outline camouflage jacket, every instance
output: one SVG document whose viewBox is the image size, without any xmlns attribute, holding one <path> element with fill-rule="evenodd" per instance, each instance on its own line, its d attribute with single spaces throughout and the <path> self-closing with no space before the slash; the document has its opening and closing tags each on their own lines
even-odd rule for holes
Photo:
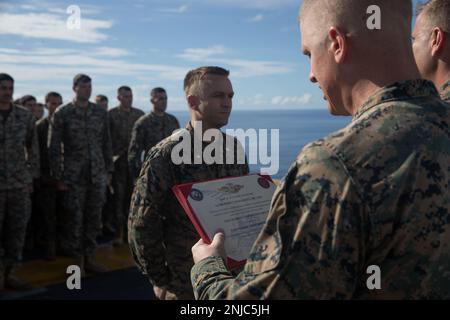
<svg viewBox="0 0 450 320">
<path fill-rule="evenodd" d="M 38 178 L 40 174 L 39 161 L 39 153 L 37 135 L 35 125 L 35 119 L 31 112 L 23 107 L 13 104 L 10 113 L 5 121 L 0 113 L 0 190 L 4 190 L 21 189 L 33 183 L 33 179 Z"/>
<path fill-rule="evenodd" d="M 153 112 L 152 112 L 140 118 L 134 125 L 128 153 L 128 159 L 130 171 L 131 174 L 134 179 L 138 177 L 141 166 L 142 153 L 144 152 L 144 158 L 148 151 L 159 142 L 170 135 L 176 130 L 180 128 L 178 120 L 173 116 L 166 113 L 162 116 L 158 116 Z"/>
<path fill-rule="evenodd" d="M 123 110 L 119 105 L 118 107 L 113 108 L 108 111 L 109 125 L 112 144 L 113 159 L 116 161 L 123 158 L 126 163 L 128 160 L 128 149 L 131 138 L 131 134 L 135 123 L 140 117 L 144 115 L 144 112 L 139 109 L 133 108 L 128 112 Z"/>
<path fill-rule="evenodd" d="M 242 165 L 237 163 L 235 155 L 234 164 L 184 164 L 176 165 L 172 162 L 171 153 L 178 141 L 173 141 L 172 137 L 168 137 L 155 146 L 148 155 L 144 163 L 132 197 L 129 221 L 129 242 L 132 253 L 137 264 L 143 273 L 147 275 L 153 285 L 166 288 L 180 298 L 189 299 L 194 299 L 192 287 L 190 281 L 190 270 L 193 265 L 191 253 L 191 247 L 198 241 L 199 236 L 171 190 L 173 186 L 186 183 L 236 176 L 246 175 L 249 171 L 245 158 Z M 189 125 L 187 129 L 191 136 L 195 136 L 192 129 Z M 235 150 L 241 146 L 233 138 Z M 203 150 L 209 144 L 203 143 Z M 192 151 L 192 163 L 194 155 Z"/>
<path fill-rule="evenodd" d="M 442 86 L 441 91 L 441 98 L 445 101 L 450 103 L 450 81 L 448 81 Z"/>
<path fill-rule="evenodd" d="M 71 185 L 86 181 L 96 184 L 106 184 L 106 179 L 107 173 L 113 171 L 112 152 L 110 135 L 108 127 L 107 111 L 96 105 L 90 102 L 86 109 L 76 106 L 72 101 L 57 108 L 53 115 L 48 138 L 50 167 L 52 176 L 55 180 L 61 180 L 65 183 Z"/>
<path fill-rule="evenodd" d="M 370 97 L 354 117 L 352 123 L 340 131 L 306 146 L 300 153 L 275 194 L 267 221 L 253 246 L 244 270 L 235 278 L 228 272 L 221 257 L 209 257 L 196 264 L 190 272 L 196 298 L 206 299 L 389 299 L 450 298 L 450 147 L 449 106 L 441 100 L 433 84 L 424 80 L 414 80 L 387 86 Z M 374 273 L 367 268 L 373 265 L 380 268 L 381 290 L 369 290 L 367 284 L 377 284 L 368 278 Z"/>
</svg>

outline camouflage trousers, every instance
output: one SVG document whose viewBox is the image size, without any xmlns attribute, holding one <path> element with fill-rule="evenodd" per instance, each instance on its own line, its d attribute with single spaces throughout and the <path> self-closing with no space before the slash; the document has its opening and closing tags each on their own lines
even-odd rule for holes
<svg viewBox="0 0 450 320">
<path fill-rule="evenodd" d="M 64 196 L 64 207 L 66 211 L 65 224 L 62 231 L 65 235 L 64 240 L 61 246 L 66 253 L 73 257 L 80 257 L 84 255 L 93 255 L 97 247 L 97 236 L 101 234 L 102 216 L 102 210 L 105 199 L 105 184 L 87 184 L 70 185 L 68 190 Z"/>
<path fill-rule="evenodd" d="M 30 195 L 27 188 L 22 189 L 0 190 L 0 270 L 7 268 L 12 268 L 20 264 L 22 260 L 23 250 L 26 234 L 27 225 L 30 217 L 31 205 Z"/>
<path fill-rule="evenodd" d="M 126 231 L 127 227 L 127 223 L 132 192 L 132 183 L 129 172 L 128 167 L 127 160 L 125 157 L 116 161 L 113 176 L 113 183 L 114 193 L 113 197 L 114 209 L 114 225 L 117 230 L 122 230 Z"/>
</svg>

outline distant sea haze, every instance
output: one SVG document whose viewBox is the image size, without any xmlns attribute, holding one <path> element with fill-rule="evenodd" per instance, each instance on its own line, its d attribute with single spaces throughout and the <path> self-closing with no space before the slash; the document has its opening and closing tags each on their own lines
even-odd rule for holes
<svg viewBox="0 0 450 320">
<path fill-rule="evenodd" d="M 245 130 L 250 129 L 266 129 L 270 133 L 270 129 L 279 129 L 279 169 L 277 173 L 272 175 L 273 178 L 280 179 L 284 177 L 297 155 L 305 145 L 347 126 L 351 121 L 351 117 L 338 117 L 330 115 L 327 110 L 262 110 L 264 111 L 233 110 L 229 123 L 223 130 L 230 129 L 241 129 Z M 170 106 L 167 111 L 177 117 L 181 126 L 185 126 L 189 120 L 189 116 L 188 111 L 171 111 Z M 250 164 L 250 168 L 251 172 L 259 172 L 260 168 L 268 165 L 258 164 Z M 269 150 L 267 154 L 270 158 L 271 139 L 268 135 Z M 249 155 L 249 146 L 247 142 L 245 151 Z"/>
</svg>

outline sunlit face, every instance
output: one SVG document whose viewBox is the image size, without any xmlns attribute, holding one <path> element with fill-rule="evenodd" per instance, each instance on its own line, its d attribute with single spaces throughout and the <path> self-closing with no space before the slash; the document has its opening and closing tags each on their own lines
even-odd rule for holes
<svg viewBox="0 0 450 320">
<path fill-rule="evenodd" d="M 79 81 L 73 88 L 74 91 L 77 99 L 83 101 L 85 101 L 89 100 L 90 97 L 92 92 L 92 87 L 91 82 L 85 82 Z"/>
<path fill-rule="evenodd" d="M 329 112 L 334 115 L 349 115 L 349 112 L 345 109 L 342 97 L 340 80 L 338 80 L 339 70 L 336 62 L 333 57 L 333 54 L 327 50 L 327 41 L 319 38 L 320 36 L 314 28 L 311 19 L 307 19 L 301 25 L 302 50 L 305 55 L 309 57 L 310 63 L 310 71 L 309 78 L 311 82 L 320 84 L 319 86 L 323 93 L 323 97 L 327 102 Z M 326 39 L 327 35 L 323 35 L 322 39 Z"/>
<path fill-rule="evenodd" d="M 129 108 L 132 106 L 133 100 L 133 96 L 132 91 L 126 90 L 121 90 L 118 96 L 118 99 L 123 107 L 128 108 Z"/>
<path fill-rule="evenodd" d="M 58 106 L 62 104 L 62 100 L 60 97 L 54 96 L 50 96 L 47 101 L 46 105 L 50 116 L 53 115 L 54 112 Z"/>
<path fill-rule="evenodd" d="M 414 57 L 420 73 L 424 79 L 432 80 L 432 76 L 434 72 L 434 62 L 432 56 L 430 42 L 430 37 L 431 33 L 426 26 L 425 19 L 422 13 L 417 17 L 415 26 L 412 35 L 413 45 L 413 49 Z"/>
<path fill-rule="evenodd" d="M 151 103 L 153 104 L 154 108 L 156 111 L 161 113 L 166 111 L 167 107 L 167 100 L 168 102 L 167 94 L 164 92 L 155 92 L 151 99 Z"/>
<path fill-rule="evenodd" d="M 198 107 L 198 112 L 201 116 L 201 120 L 207 124 L 210 128 L 220 128 L 226 125 L 228 122 L 232 108 L 232 101 L 234 94 L 231 82 L 226 76 L 208 74 L 199 82 L 198 95 L 199 104 Z"/>
<path fill-rule="evenodd" d="M 3 80 L 5 81 L 0 81 L 0 103 L 10 103 L 12 100 L 14 90 L 14 86 L 12 81 L 8 80 Z"/>
</svg>

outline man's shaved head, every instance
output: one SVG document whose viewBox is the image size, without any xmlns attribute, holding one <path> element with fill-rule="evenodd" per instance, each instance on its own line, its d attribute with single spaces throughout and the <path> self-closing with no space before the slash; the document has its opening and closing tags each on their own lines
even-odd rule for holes
<svg viewBox="0 0 450 320">
<path fill-rule="evenodd" d="M 436 87 L 440 89 L 443 84 L 449 80 L 450 76 L 450 0 L 431 0 L 418 6 L 416 23 L 412 34 L 413 42 L 413 49 L 416 62 L 421 74 L 423 78 L 433 81 Z"/>
<path fill-rule="evenodd" d="M 421 16 L 424 22 L 423 28 L 430 32 L 432 28 L 437 27 L 442 28 L 446 32 L 450 32 L 450 0 L 430 0 L 425 3 L 421 4 L 417 7 L 417 16 Z"/>
<path fill-rule="evenodd" d="M 300 22 L 308 21 L 308 28 L 325 35 L 328 30 L 331 26 L 341 28 L 344 32 L 349 33 L 380 35 L 386 40 L 385 33 L 399 30 L 406 34 L 410 32 L 413 7 L 411 0 L 304 0 L 300 11 L 299 18 Z M 369 30 L 367 27 L 367 21 L 370 15 L 366 12 L 370 5 L 376 5 L 380 7 L 381 11 L 381 30 Z"/>
<path fill-rule="evenodd" d="M 309 57 L 311 68 L 309 77 L 311 82 L 319 84 L 331 114 L 342 115 L 354 114 L 368 96 L 376 90 L 391 83 L 419 77 L 412 53 L 411 42 L 412 0 L 304 0 L 299 13 L 302 47 L 303 53 Z M 369 22 L 374 18 L 371 6 L 377 6 L 380 11 L 381 25 L 379 29 L 370 28 Z"/>
</svg>

